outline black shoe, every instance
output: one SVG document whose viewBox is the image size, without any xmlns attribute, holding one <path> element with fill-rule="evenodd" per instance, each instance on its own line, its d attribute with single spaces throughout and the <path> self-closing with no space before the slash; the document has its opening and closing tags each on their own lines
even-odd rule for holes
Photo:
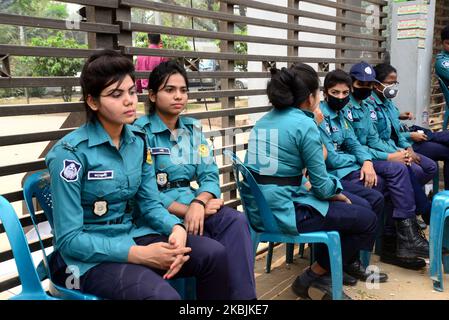
<svg viewBox="0 0 449 320">
<path fill-rule="evenodd" d="M 410 219 L 397 220 L 395 221 L 396 225 L 397 236 L 396 243 L 396 256 L 400 258 L 405 258 L 409 259 L 418 257 L 427 258 L 429 257 L 429 244 L 423 232 L 418 225 L 416 218 L 408 218 Z"/>
<path fill-rule="evenodd" d="M 343 271 L 343 285 L 348 286 L 354 286 L 357 284 L 358 280 L 358 279 L 354 277 Z M 320 277 L 328 277 L 331 284 L 332 281 L 331 274 L 329 273 Z"/>
<path fill-rule="evenodd" d="M 388 275 L 384 273 L 378 272 L 380 273 L 374 273 L 366 270 L 363 266 L 359 260 L 357 260 L 351 264 L 343 266 L 343 269 L 346 273 L 355 278 L 362 281 L 366 281 L 369 277 L 369 280 L 379 283 L 383 283 L 387 281 L 388 279 Z"/>
<path fill-rule="evenodd" d="M 427 226 L 426 222 L 423 221 L 419 219 L 417 219 L 418 226 L 419 226 L 421 230 L 425 230 L 427 227 Z"/>
<path fill-rule="evenodd" d="M 358 280 L 357 278 L 353 277 L 345 272 L 343 272 L 343 285 L 350 286 L 355 286 L 357 284 Z"/>
<path fill-rule="evenodd" d="M 333 300 L 332 297 L 333 297 L 332 292 L 332 284 L 331 277 L 327 275 L 325 275 L 313 281 L 310 286 L 308 290 L 308 294 L 311 300 Z M 345 300 L 353 300 L 348 295 L 347 296 L 343 290 L 342 293 L 342 299 Z"/>
<path fill-rule="evenodd" d="M 417 257 L 411 258 L 401 258 L 397 257 L 396 252 L 396 236 L 383 236 L 382 239 L 382 247 L 380 257 L 380 261 L 386 263 L 398 266 L 404 268 L 414 270 L 420 270 L 426 266 L 425 260 Z"/>
<path fill-rule="evenodd" d="M 304 273 L 298 276 L 293 283 L 291 287 L 293 292 L 301 298 L 303 299 L 320 300 L 332 300 L 332 283 L 330 275 L 328 274 L 321 276 L 316 275 L 308 268 Z M 344 300 L 353 300 L 343 292 L 342 291 L 342 296 Z"/>
</svg>

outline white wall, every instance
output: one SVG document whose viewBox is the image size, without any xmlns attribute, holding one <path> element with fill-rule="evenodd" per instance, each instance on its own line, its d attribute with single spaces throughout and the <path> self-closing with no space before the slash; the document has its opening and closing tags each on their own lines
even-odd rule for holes
<svg viewBox="0 0 449 320">
<path fill-rule="evenodd" d="M 287 46 L 274 45 L 270 44 L 248 43 L 248 54 L 253 55 L 274 55 L 287 56 Z M 248 35 L 257 36 L 287 39 L 287 30 L 248 25 Z M 262 19 L 270 20 L 280 22 L 287 22 L 287 15 L 278 13 L 248 8 L 246 16 Z M 300 57 L 312 57 L 335 58 L 335 49 L 306 48 L 300 47 L 298 50 Z M 335 36 L 322 35 L 299 32 L 299 40 L 304 41 L 330 43 L 335 43 Z M 320 21 L 301 17 L 298 22 L 301 25 L 335 30 L 336 24 L 333 22 Z M 337 11 L 331 8 L 300 2 L 300 9 L 307 11 L 335 16 Z M 265 96 L 253 96 L 249 97 L 248 106 L 264 106 L 269 104 L 267 97 Z M 257 89 L 266 88 L 268 78 L 263 79 L 249 79 L 248 84 L 248 89 Z M 248 71 L 253 72 L 263 72 L 262 62 L 248 61 Z M 287 7 L 287 0 L 258 0 L 260 2 Z M 260 114 L 250 115 L 250 120 L 255 121 L 264 114 Z M 286 63 L 276 63 L 277 69 L 287 65 Z M 317 64 L 309 64 L 317 70 L 318 68 Z M 334 69 L 333 64 L 329 68 Z"/>
</svg>

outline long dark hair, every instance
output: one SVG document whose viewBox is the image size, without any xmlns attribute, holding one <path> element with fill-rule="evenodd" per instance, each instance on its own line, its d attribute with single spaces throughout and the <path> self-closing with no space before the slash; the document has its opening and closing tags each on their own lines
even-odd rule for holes
<svg viewBox="0 0 449 320">
<path fill-rule="evenodd" d="M 292 65 L 290 68 L 284 68 L 280 69 L 273 68 L 270 70 L 271 74 L 271 79 L 267 86 L 267 93 L 270 103 L 277 109 L 284 109 L 288 107 L 296 107 L 308 99 L 309 95 L 315 93 L 319 88 L 319 79 L 318 75 L 314 69 L 308 65 L 301 63 Z"/>
<path fill-rule="evenodd" d="M 189 84 L 186 71 L 180 64 L 173 60 L 169 61 L 160 63 L 156 68 L 154 68 L 149 77 L 148 84 L 148 91 L 156 94 L 159 90 L 160 87 L 164 88 L 170 77 L 175 74 L 180 74 L 184 79 L 188 90 Z M 155 104 L 149 99 L 148 100 L 147 113 L 150 114 L 154 113 L 156 108 Z"/>
<path fill-rule="evenodd" d="M 80 78 L 80 83 L 86 111 L 87 121 L 94 121 L 97 119 L 96 112 L 89 107 L 87 103 L 87 98 L 90 94 L 94 100 L 99 100 L 101 92 L 107 87 L 116 82 L 120 85 L 124 79 L 128 74 L 135 82 L 134 66 L 131 60 L 123 55 L 113 50 L 105 49 L 94 53 L 88 58 L 83 67 Z"/>
</svg>

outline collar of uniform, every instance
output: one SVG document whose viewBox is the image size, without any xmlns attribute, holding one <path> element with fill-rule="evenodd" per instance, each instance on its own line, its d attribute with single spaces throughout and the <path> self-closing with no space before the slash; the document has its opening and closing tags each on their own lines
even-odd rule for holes
<svg viewBox="0 0 449 320">
<path fill-rule="evenodd" d="M 102 144 L 108 142 L 110 143 L 110 145 L 115 147 L 109 135 L 105 130 L 99 120 L 97 120 L 88 123 L 86 127 L 87 129 L 89 142 L 88 140 L 88 146 L 90 147 Z M 122 136 L 121 139 L 126 143 L 132 142 L 135 138 L 135 136 L 128 127 L 127 125 L 124 125 L 122 132 Z"/>
<path fill-rule="evenodd" d="M 150 117 L 147 115 L 145 115 L 134 121 L 133 125 L 143 129 L 145 130 L 148 128 L 146 128 L 150 123 Z"/>
<path fill-rule="evenodd" d="M 355 98 L 354 98 L 352 94 L 350 94 L 350 101 L 347 106 L 350 108 L 354 108 L 359 109 L 361 108 L 361 104 L 359 104 Z"/>
<path fill-rule="evenodd" d="M 169 128 L 166 125 L 160 118 L 156 112 L 154 112 L 154 113 L 147 116 L 148 120 L 148 121 L 150 124 L 150 131 L 153 133 L 158 133 L 163 132 L 168 130 L 169 132 Z"/>
<path fill-rule="evenodd" d="M 314 113 L 306 110 L 299 110 L 301 111 L 307 116 L 310 118 L 314 119 L 315 117 L 314 118 Z"/>
<path fill-rule="evenodd" d="M 386 107 L 394 102 L 390 99 L 381 100 L 377 93 L 373 92 L 369 99 L 371 99 L 372 98 L 375 103 L 380 106 Z"/>
<path fill-rule="evenodd" d="M 331 119 L 337 118 L 338 116 L 337 112 L 330 108 L 327 102 L 327 101 L 324 100 L 320 102 L 320 108 L 323 114 L 323 116 L 328 117 Z"/>
</svg>

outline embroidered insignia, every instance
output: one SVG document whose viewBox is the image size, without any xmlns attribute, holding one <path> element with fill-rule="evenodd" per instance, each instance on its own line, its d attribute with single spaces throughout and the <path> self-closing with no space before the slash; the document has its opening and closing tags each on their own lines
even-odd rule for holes
<svg viewBox="0 0 449 320">
<path fill-rule="evenodd" d="M 347 116 L 348 120 L 353 121 L 353 116 L 351 110 L 347 110 Z"/>
<path fill-rule="evenodd" d="M 377 116 L 376 111 L 372 110 L 370 110 L 370 117 L 373 121 L 377 120 Z"/>
<path fill-rule="evenodd" d="M 64 167 L 62 171 L 61 170 L 60 175 L 65 181 L 70 182 L 76 182 L 78 179 L 78 174 L 82 166 L 81 164 L 73 160 L 69 160 L 65 159 L 63 162 Z"/>
<path fill-rule="evenodd" d="M 198 151 L 201 157 L 207 157 L 209 154 L 209 147 L 205 144 L 201 144 L 198 149 Z"/>
</svg>

